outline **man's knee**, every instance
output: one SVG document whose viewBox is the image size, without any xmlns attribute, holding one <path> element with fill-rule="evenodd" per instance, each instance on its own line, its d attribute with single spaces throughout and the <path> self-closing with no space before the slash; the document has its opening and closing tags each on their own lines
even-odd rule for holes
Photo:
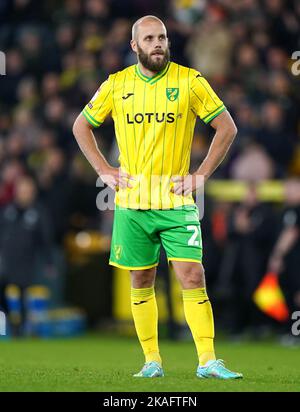
<svg viewBox="0 0 300 412">
<path fill-rule="evenodd" d="M 149 269 L 139 270 L 135 270 L 131 271 L 131 286 L 138 289 L 141 288 L 148 288 L 153 286 L 155 281 L 156 268 L 151 268 Z"/>
<path fill-rule="evenodd" d="M 202 267 L 197 267 L 193 266 L 195 267 L 191 267 L 191 269 L 184 274 L 184 279 L 185 287 L 188 288 L 194 288 L 205 287 L 205 282 L 204 271 Z"/>
<path fill-rule="evenodd" d="M 205 287 L 205 276 L 204 269 L 202 265 L 194 262 L 183 262 L 186 264 L 180 265 L 182 267 L 175 269 L 177 276 L 183 288 L 186 289 L 200 288 Z"/>
</svg>

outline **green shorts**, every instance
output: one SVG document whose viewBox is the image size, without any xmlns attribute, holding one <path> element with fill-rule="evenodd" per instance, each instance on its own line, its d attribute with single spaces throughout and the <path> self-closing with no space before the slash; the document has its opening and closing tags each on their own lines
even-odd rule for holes
<svg viewBox="0 0 300 412">
<path fill-rule="evenodd" d="M 131 270 L 145 269 L 157 266 L 159 262 L 160 248 L 162 244 L 166 252 L 168 260 L 187 261 L 202 262 L 202 242 L 199 218 L 199 212 L 196 205 L 190 205 L 178 208 L 166 210 L 142 210 L 128 209 L 117 206 L 115 210 L 111 248 L 110 259 L 109 263 L 114 266 Z"/>
</svg>

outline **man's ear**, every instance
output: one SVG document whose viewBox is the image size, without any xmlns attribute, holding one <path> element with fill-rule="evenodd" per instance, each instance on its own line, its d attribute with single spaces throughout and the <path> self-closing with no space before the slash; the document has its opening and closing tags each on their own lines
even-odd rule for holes
<svg viewBox="0 0 300 412">
<path fill-rule="evenodd" d="M 131 40 L 130 43 L 131 47 L 134 52 L 137 52 L 137 44 L 135 40 Z"/>
</svg>

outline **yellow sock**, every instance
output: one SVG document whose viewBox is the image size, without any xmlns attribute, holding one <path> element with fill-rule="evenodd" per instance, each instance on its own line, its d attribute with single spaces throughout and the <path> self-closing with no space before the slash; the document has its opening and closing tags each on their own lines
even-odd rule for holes
<svg viewBox="0 0 300 412">
<path fill-rule="evenodd" d="M 158 313 L 156 300 L 155 296 L 154 287 L 144 288 L 141 289 L 131 288 L 131 305 L 134 322 L 137 334 L 145 356 L 145 361 L 148 362 L 155 361 L 162 364 L 162 361 L 159 353 L 158 340 Z"/>
<path fill-rule="evenodd" d="M 199 364 L 204 366 L 207 361 L 216 359 L 214 349 L 214 323 L 212 309 L 205 288 L 198 288 L 194 289 L 187 289 L 183 290 L 183 300 L 185 317 L 191 331 L 196 347 L 199 359 Z"/>
</svg>

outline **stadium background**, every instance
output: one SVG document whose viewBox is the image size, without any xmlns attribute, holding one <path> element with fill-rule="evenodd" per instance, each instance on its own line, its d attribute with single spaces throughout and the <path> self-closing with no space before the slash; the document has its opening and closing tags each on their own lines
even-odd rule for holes
<svg viewBox="0 0 300 412">
<path fill-rule="evenodd" d="M 88 327 L 95 330 L 133 334 L 128 295 L 128 274 L 108 267 L 108 255 L 113 214 L 109 211 L 101 212 L 96 208 L 96 197 L 100 190 L 96 185 L 96 176 L 81 154 L 72 133 L 72 123 L 107 75 L 136 62 L 129 46 L 132 23 L 142 15 L 153 14 L 165 20 L 171 45 L 172 61 L 200 70 L 224 101 L 238 126 L 238 135 L 226 159 L 206 187 L 205 212 L 202 224 L 204 247 L 204 262 L 209 293 L 213 301 L 218 331 L 236 340 L 246 337 L 263 339 L 277 333 L 283 342 L 290 342 L 290 321 L 280 324 L 263 315 L 253 303 L 252 294 L 265 273 L 273 246 L 280 232 L 288 225 L 299 226 L 300 190 L 300 170 L 299 77 L 292 73 L 292 53 L 300 48 L 300 5 L 298 1 L 270 0 L 221 0 L 211 1 L 193 0 L 153 1 L 139 0 L 72 0 L 66 1 L 0 0 L 0 50 L 6 54 L 6 75 L 0 77 L 0 211 L 1 215 L 0 256 L 1 305 L 7 311 L 3 290 L 8 283 L 18 284 L 22 290 L 33 284 L 45 285 L 51 291 L 50 308 L 79 306 L 86 314 Z M 184 325 L 179 291 L 162 255 L 157 287 L 162 335 L 177 339 L 189 339 L 189 333 Z M 300 308 L 300 244 L 298 240 L 288 253 L 280 280 L 291 312 Z M 192 151 L 191 171 L 195 170 L 205 155 L 212 137 L 212 129 L 198 121 Z M 108 120 L 95 133 L 101 148 L 111 163 L 117 165 L 117 152 L 112 121 Z M 32 209 L 38 218 L 31 235 L 13 220 Z M 11 269 L 3 268 L 3 255 L 11 264 Z M 63 317 L 67 309 L 56 314 Z"/>
</svg>

